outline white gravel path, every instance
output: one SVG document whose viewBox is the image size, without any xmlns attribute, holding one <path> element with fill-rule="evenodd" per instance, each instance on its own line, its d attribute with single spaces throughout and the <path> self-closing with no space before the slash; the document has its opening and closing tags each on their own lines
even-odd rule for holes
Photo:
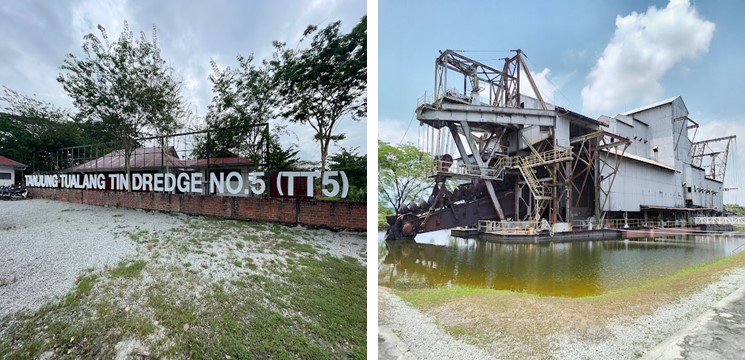
<svg viewBox="0 0 745 360">
<path fill-rule="evenodd" d="M 671 304 L 663 306 L 650 315 L 639 317 L 618 318 L 610 323 L 606 329 L 609 335 L 597 340 L 586 341 L 570 334 L 556 335 L 550 339 L 552 344 L 548 350 L 550 359 L 600 359 L 605 360 L 638 358 L 692 321 L 698 316 L 708 310 L 725 297 L 745 284 L 745 268 L 740 268 L 709 285 L 702 290 Z M 398 346 L 408 351 L 402 355 L 406 359 L 491 359 L 500 354 L 490 353 L 456 339 L 435 323 L 436 319 L 409 306 L 388 290 L 379 288 L 378 294 L 380 323 L 391 329 L 403 343 Z"/>
<path fill-rule="evenodd" d="M 496 357 L 476 347 L 454 338 L 435 323 L 433 318 L 422 313 L 406 304 L 403 300 L 384 289 L 379 288 L 378 295 L 380 314 L 379 321 L 389 327 L 404 343 L 409 352 L 402 355 L 407 359 L 467 359 L 471 360 L 482 359 L 495 359 Z"/>
<path fill-rule="evenodd" d="M 745 269 L 740 268 L 700 291 L 682 299 L 675 303 L 663 306 L 650 315 L 636 318 L 619 319 L 610 323 L 607 328 L 611 335 L 602 340 L 593 342 L 581 341 L 571 336 L 557 336 L 554 340 L 557 347 L 553 353 L 555 358 L 592 359 L 610 360 L 615 359 L 631 359 L 639 357 L 685 326 L 691 321 L 714 306 L 722 299 L 745 284 Z"/>
<path fill-rule="evenodd" d="M 38 199 L 33 200 L 0 202 L 0 285 L 0 313 L 0 317 L 23 309 L 33 311 L 55 298 L 65 294 L 73 288 L 78 277 L 87 269 L 100 269 L 106 266 L 115 266 L 121 259 L 136 254 L 136 244 L 126 236 L 118 236 L 114 234 L 133 229 L 164 230 L 179 224 L 177 218 L 166 214 L 76 204 Z"/>
</svg>

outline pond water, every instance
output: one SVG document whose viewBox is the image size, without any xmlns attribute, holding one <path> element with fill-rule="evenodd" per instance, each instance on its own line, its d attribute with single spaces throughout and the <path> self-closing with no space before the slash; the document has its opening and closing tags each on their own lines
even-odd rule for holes
<svg viewBox="0 0 745 360">
<path fill-rule="evenodd" d="M 636 239 L 530 244 L 503 244 L 449 236 L 449 230 L 417 235 L 416 241 L 384 243 L 380 235 L 379 284 L 391 287 L 435 287 L 456 285 L 531 293 L 541 295 L 575 297 L 595 295 L 636 285 L 655 278 L 673 274 L 687 267 L 726 257 L 745 243 L 745 237 L 738 235 L 679 235 Z"/>
</svg>

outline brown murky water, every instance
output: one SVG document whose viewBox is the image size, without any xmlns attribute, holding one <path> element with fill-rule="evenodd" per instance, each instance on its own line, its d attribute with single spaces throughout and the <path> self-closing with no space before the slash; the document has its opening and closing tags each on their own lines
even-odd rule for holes
<svg viewBox="0 0 745 360">
<path fill-rule="evenodd" d="M 595 295 L 639 284 L 654 278 L 672 274 L 684 268 L 728 256 L 745 242 L 744 236 L 700 235 L 683 235 L 625 240 L 584 241 L 538 244 L 501 244 L 449 236 L 449 232 L 438 232 L 419 236 L 416 241 L 381 243 L 379 266 L 379 284 L 391 287 L 435 287 L 455 285 L 513 291 L 552 296 L 578 297 Z"/>
</svg>

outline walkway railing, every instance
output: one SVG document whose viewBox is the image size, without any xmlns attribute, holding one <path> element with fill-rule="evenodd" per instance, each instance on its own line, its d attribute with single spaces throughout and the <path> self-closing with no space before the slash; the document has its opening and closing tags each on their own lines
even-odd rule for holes
<svg viewBox="0 0 745 360">
<path fill-rule="evenodd" d="M 493 180 L 502 180 L 505 167 L 503 162 L 498 161 L 495 167 L 480 167 L 474 164 L 459 164 L 455 165 L 452 161 L 437 160 L 433 162 L 433 166 L 430 171 L 430 175 L 443 175 L 472 177 Z"/>
<path fill-rule="evenodd" d="M 699 225 L 736 225 L 745 226 L 745 217 L 740 216 L 738 217 L 694 217 L 693 220 L 694 224 Z"/>
<path fill-rule="evenodd" d="M 543 221 L 502 221 L 480 220 L 478 226 L 478 231 L 481 233 L 524 233 L 531 230 L 550 230 L 547 222 Z"/>
<path fill-rule="evenodd" d="M 529 183 L 531 190 L 536 190 L 534 195 L 541 196 L 550 196 L 550 190 L 544 191 L 540 189 L 537 180 L 534 175 L 528 174 L 532 168 L 558 162 L 572 160 L 572 149 L 569 147 L 559 147 L 541 153 L 524 156 L 497 156 L 492 166 L 486 166 L 480 167 L 474 164 L 464 164 L 460 163 L 456 164 L 451 161 L 439 160 L 435 160 L 429 172 L 432 175 L 441 175 L 462 176 L 489 179 L 490 180 L 502 180 L 505 169 L 515 169 L 520 171 Z"/>
<path fill-rule="evenodd" d="M 558 162 L 572 160 L 572 147 L 557 147 L 553 149 L 543 152 L 536 154 L 532 154 L 527 156 L 519 157 L 525 166 L 530 167 L 536 167 Z"/>
</svg>

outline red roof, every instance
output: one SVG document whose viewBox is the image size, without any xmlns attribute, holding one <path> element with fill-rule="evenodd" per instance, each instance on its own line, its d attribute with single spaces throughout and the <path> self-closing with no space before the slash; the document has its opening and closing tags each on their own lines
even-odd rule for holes
<svg viewBox="0 0 745 360">
<path fill-rule="evenodd" d="M 169 147 L 164 151 L 159 147 L 144 147 L 135 149 L 130 153 L 129 164 L 131 169 L 149 169 L 160 168 L 165 166 L 174 167 L 183 167 L 183 162 L 179 158 L 173 147 Z M 126 158 L 124 150 L 116 150 L 101 157 L 71 168 L 66 170 L 75 172 L 98 171 L 114 171 L 126 168 Z"/>
<path fill-rule="evenodd" d="M 169 147 L 164 151 L 159 147 L 143 147 L 133 150 L 129 160 L 130 168 L 134 170 L 159 169 L 166 167 L 176 168 L 205 167 L 208 165 L 218 167 L 243 166 L 248 166 L 254 163 L 248 159 L 236 156 L 215 158 L 208 159 L 190 160 L 181 160 L 173 147 Z M 110 171 L 120 171 L 125 168 L 126 158 L 123 150 L 117 150 L 98 158 L 68 169 L 66 171 L 75 172 Z"/>
<path fill-rule="evenodd" d="M 211 166 L 249 166 L 253 164 L 251 160 L 241 157 L 234 156 L 230 157 L 222 157 L 210 158 L 208 163 L 208 159 L 188 160 L 184 160 L 183 162 L 185 166 L 205 167 L 209 164 Z"/>
<path fill-rule="evenodd" d="M 9 166 L 15 168 L 19 168 L 24 169 L 28 166 L 8 158 L 0 155 L 0 166 Z"/>
</svg>

